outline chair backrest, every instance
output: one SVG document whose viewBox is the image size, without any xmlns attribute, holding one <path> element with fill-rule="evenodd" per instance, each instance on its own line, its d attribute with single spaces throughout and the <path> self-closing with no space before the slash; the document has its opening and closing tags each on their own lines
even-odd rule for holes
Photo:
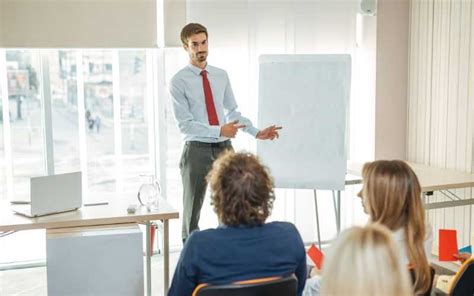
<svg viewBox="0 0 474 296">
<path fill-rule="evenodd" d="M 298 283 L 297 278 L 293 275 L 283 278 L 268 278 L 246 281 L 225 285 L 204 285 L 200 287 L 198 285 L 192 296 L 295 296 L 297 292 L 297 287 Z"/>
<path fill-rule="evenodd" d="M 454 277 L 451 287 L 450 295 L 454 296 L 469 295 L 474 295 L 474 258 L 470 258 L 465 262 L 463 264 L 459 270 Z"/>
<path fill-rule="evenodd" d="M 432 291 L 433 283 L 435 275 L 435 271 L 433 267 L 431 265 L 430 268 L 430 283 L 431 283 L 428 290 L 424 293 L 419 295 L 422 296 L 430 296 Z M 415 269 L 411 268 L 409 270 L 411 280 L 413 285 L 415 284 L 415 279 L 416 281 L 414 270 Z"/>
</svg>

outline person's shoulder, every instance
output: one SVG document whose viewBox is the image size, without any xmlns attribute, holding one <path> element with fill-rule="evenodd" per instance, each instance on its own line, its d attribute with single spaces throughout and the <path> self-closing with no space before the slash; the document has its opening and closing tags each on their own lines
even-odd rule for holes
<svg viewBox="0 0 474 296">
<path fill-rule="evenodd" d="M 226 71 L 224 69 L 210 65 L 207 65 L 207 69 L 210 70 L 208 71 L 216 75 L 223 75 L 227 76 L 228 75 Z"/>
<path fill-rule="evenodd" d="M 214 229 L 212 228 L 210 229 L 202 230 L 198 230 L 191 233 L 191 234 L 187 240 L 188 243 L 188 241 L 193 244 L 201 244 L 208 241 L 217 235 L 218 229 Z"/>
<path fill-rule="evenodd" d="M 271 233 L 276 237 L 278 236 L 282 241 L 285 241 L 291 245 L 291 248 L 297 252 L 304 250 L 304 244 L 301 236 L 295 225 L 289 222 L 275 221 L 276 222 L 271 222 L 264 224 L 269 228 Z"/>
<path fill-rule="evenodd" d="M 191 71 L 188 66 L 186 66 L 175 73 L 171 79 L 171 83 L 173 84 L 183 80 L 184 79 L 191 73 Z"/>
<path fill-rule="evenodd" d="M 289 222 L 277 221 L 273 221 L 275 222 L 271 222 L 264 224 L 269 228 L 276 229 L 274 230 L 290 233 L 298 233 L 297 229 L 296 229 L 295 225 Z"/>
</svg>

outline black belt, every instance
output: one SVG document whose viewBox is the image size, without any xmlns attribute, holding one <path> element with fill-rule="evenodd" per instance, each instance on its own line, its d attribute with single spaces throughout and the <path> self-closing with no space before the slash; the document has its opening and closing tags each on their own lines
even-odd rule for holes
<svg viewBox="0 0 474 296">
<path fill-rule="evenodd" d="M 188 141 L 187 140 L 186 145 L 197 147 L 219 148 L 223 148 L 232 147 L 230 139 L 225 141 L 214 143 L 210 143 L 195 141 Z"/>
</svg>

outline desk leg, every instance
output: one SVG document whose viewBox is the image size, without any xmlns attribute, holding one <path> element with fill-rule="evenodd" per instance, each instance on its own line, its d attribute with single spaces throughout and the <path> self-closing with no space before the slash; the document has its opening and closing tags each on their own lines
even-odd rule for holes
<svg viewBox="0 0 474 296">
<path fill-rule="evenodd" d="M 166 220 L 163 220 L 164 229 L 163 240 L 163 246 L 164 266 L 164 294 L 165 296 L 168 294 L 169 284 L 169 220 L 165 219 Z"/>
<path fill-rule="evenodd" d="M 151 296 L 151 251 L 152 253 L 151 246 L 151 228 L 152 226 L 150 221 L 145 222 L 146 232 L 146 294 L 147 296 Z"/>
</svg>

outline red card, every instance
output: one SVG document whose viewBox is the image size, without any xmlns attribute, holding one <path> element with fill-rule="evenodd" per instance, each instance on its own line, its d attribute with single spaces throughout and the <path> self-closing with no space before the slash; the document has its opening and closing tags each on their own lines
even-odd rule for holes
<svg viewBox="0 0 474 296">
<path fill-rule="evenodd" d="M 308 248 L 307 254 L 318 268 L 319 269 L 321 269 L 324 258 L 324 255 L 313 243 L 309 249 Z"/>
<path fill-rule="evenodd" d="M 439 260 L 442 261 L 454 261 L 458 260 L 452 255 L 458 253 L 457 238 L 457 234 L 456 230 L 444 229 L 439 229 Z"/>
</svg>

